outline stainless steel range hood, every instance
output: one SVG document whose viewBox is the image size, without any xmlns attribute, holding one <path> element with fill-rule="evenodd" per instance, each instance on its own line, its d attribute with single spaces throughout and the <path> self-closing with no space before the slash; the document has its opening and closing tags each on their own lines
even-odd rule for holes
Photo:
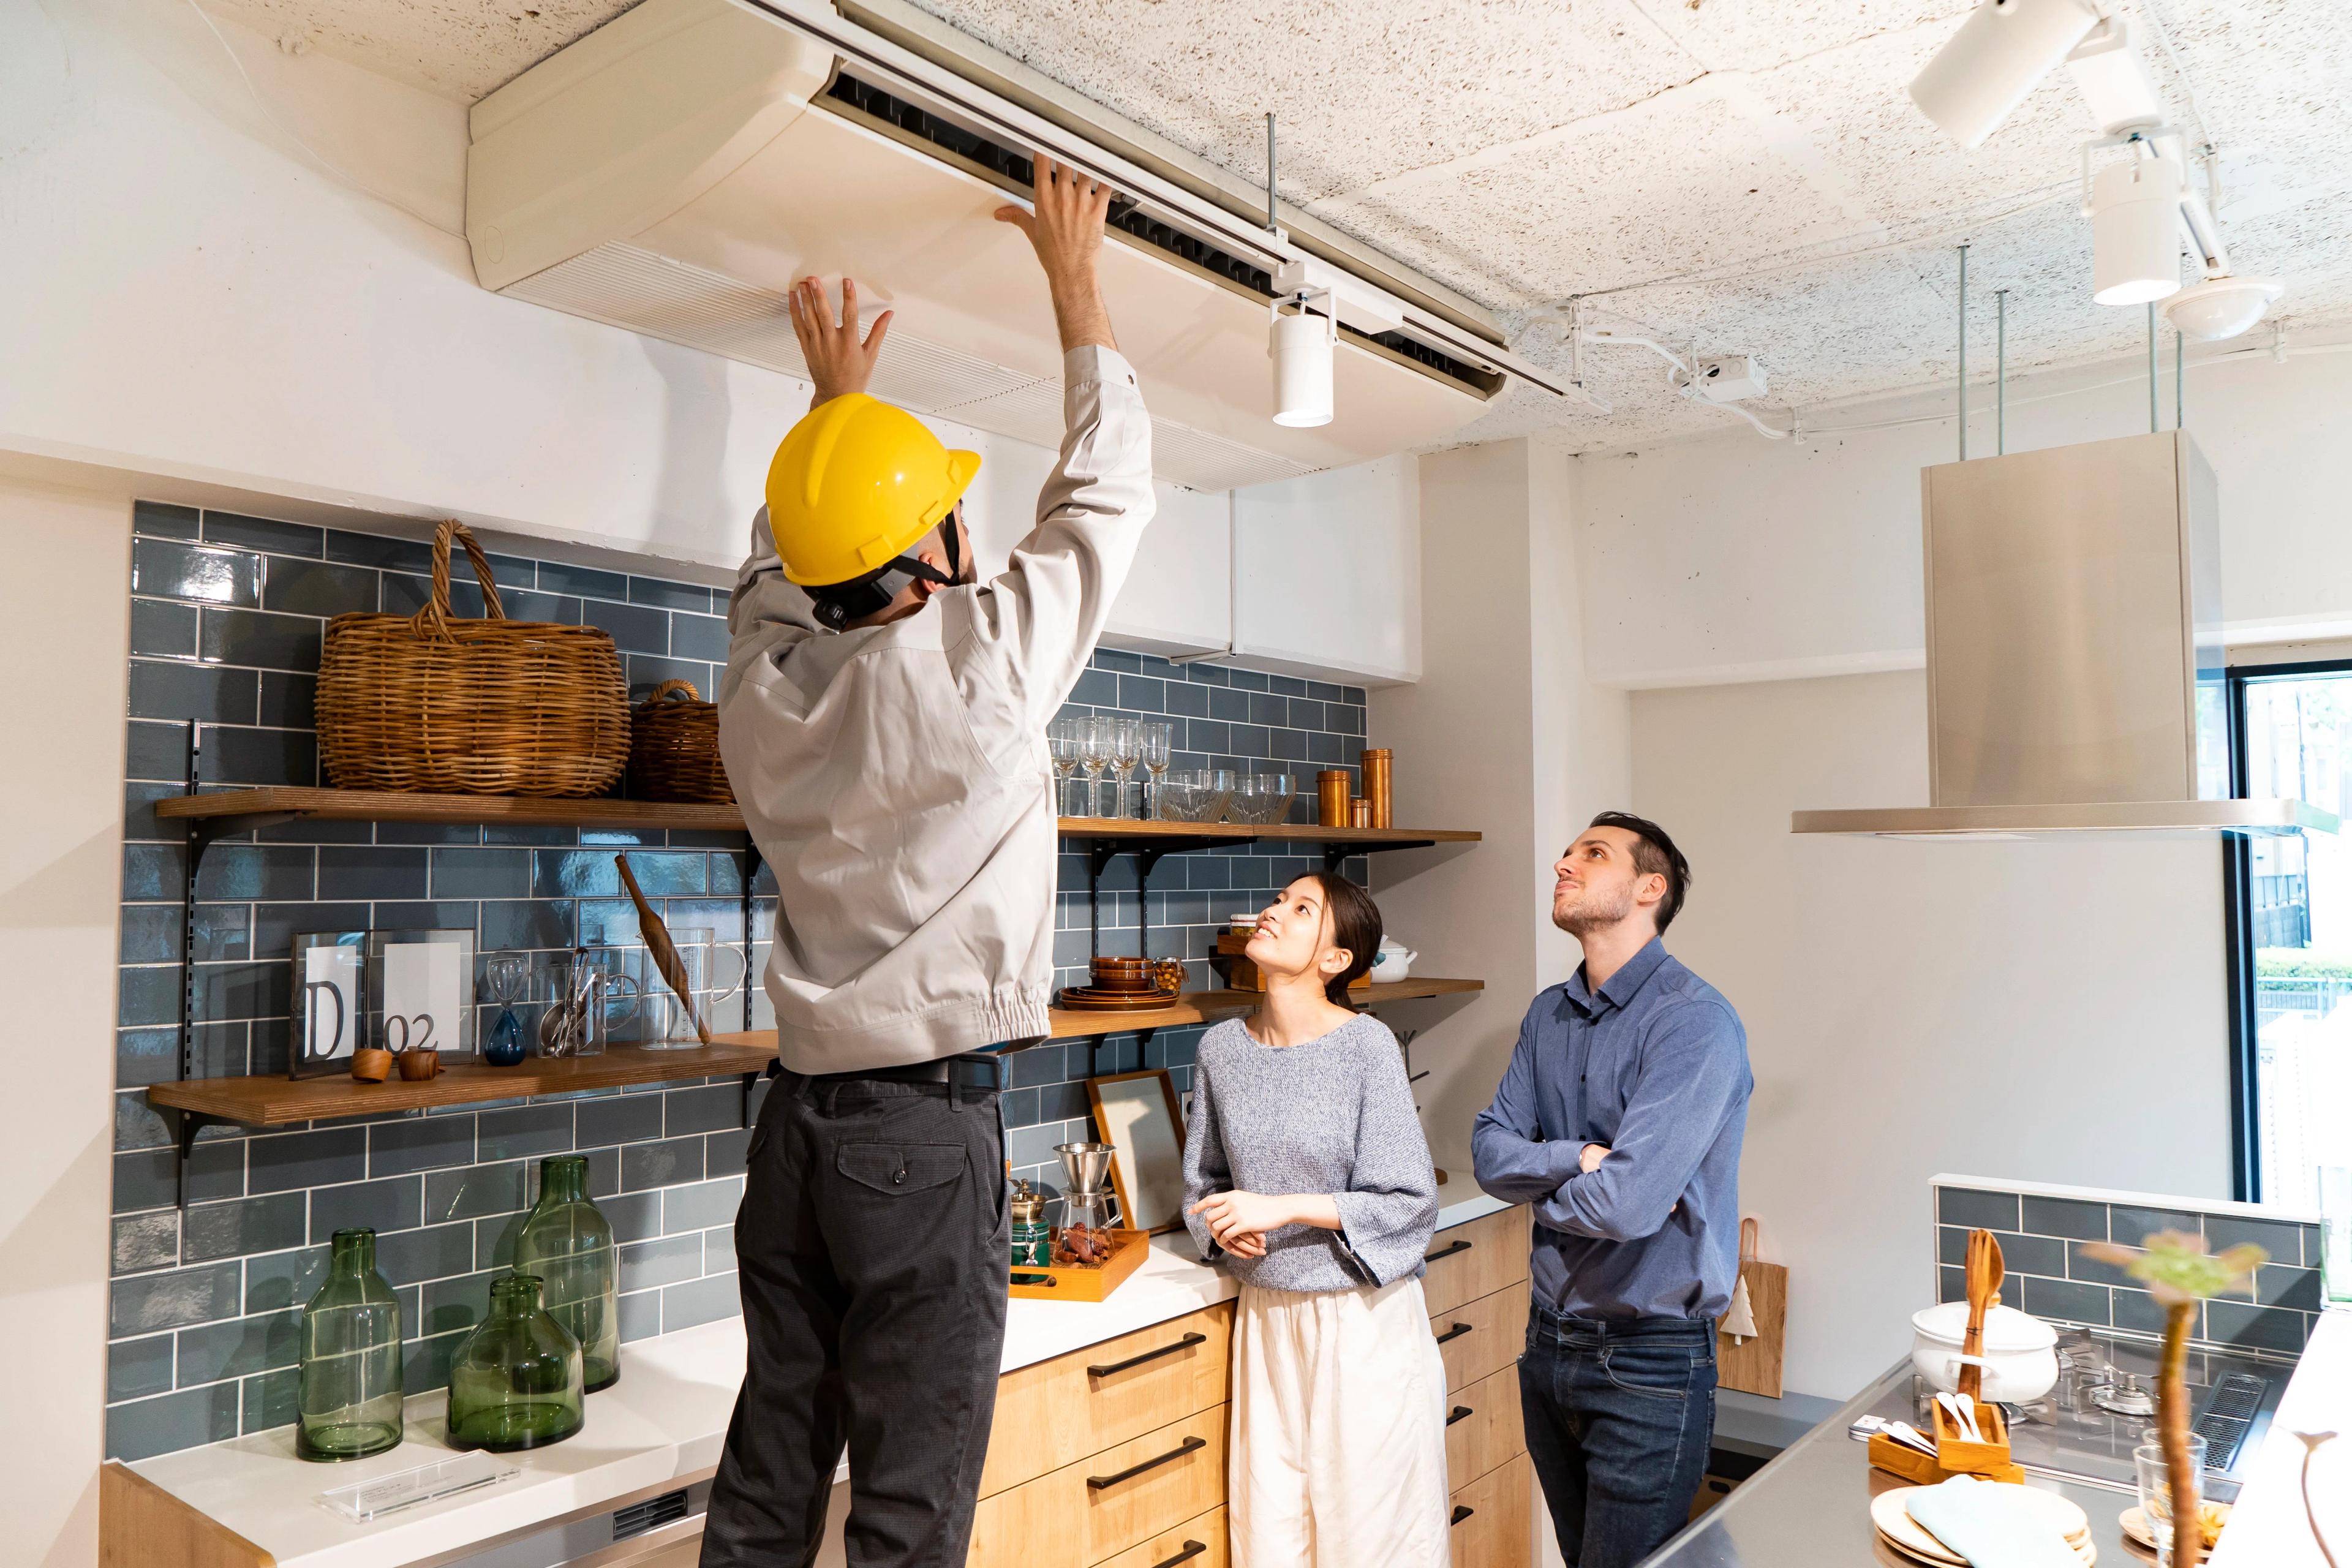
<svg viewBox="0 0 2352 1568">
<path fill-rule="evenodd" d="M 1922 472 L 1931 805 L 1923 807 L 1794 812 L 1792 832 L 1938 837 L 1995 837 L 2085 833 L 2180 834 L 2336 832 L 2336 817 L 2298 801 L 2230 799 L 2216 483 L 2211 470 L 2185 433 L 2174 431 L 1929 467 Z"/>
</svg>

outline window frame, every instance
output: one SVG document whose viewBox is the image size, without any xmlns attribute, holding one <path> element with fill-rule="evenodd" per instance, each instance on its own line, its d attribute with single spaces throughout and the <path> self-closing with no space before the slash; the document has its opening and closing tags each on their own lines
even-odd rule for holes
<svg viewBox="0 0 2352 1568">
<path fill-rule="evenodd" d="M 2258 1071 L 2258 1028 L 2251 858 L 2244 835 L 2223 835 L 2222 868 L 2223 916 L 2230 1045 L 2232 1195 L 2239 1202 L 2261 1202 Z M 2230 795 L 2245 798 L 2250 779 L 2246 688 L 2254 682 L 2315 675 L 2352 675 L 2352 656 L 2319 659 L 2230 664 L 2226 670 L 2226 703 L 2228 711 Z"/>
</svg>

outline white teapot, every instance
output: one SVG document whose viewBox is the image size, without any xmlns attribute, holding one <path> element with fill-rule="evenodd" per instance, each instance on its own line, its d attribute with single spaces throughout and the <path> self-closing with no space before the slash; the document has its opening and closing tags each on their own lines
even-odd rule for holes
<svg viewBox="0 0 2352 1568">
<path fill-rule="evenodd" d="M 1418 957 L 1417 953 L 1383 935 L 1374 963 L 1369 973 L 1369 979 L 1375 984 L 1391 984 L 1407 979 L 1412 963 Z"/>
</svg>

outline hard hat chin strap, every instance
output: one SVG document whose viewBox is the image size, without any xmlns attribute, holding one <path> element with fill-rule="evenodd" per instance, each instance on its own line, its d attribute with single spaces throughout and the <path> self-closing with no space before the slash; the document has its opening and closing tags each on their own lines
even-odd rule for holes
<svg viewBox="0 0 2352 1568">
<path fill-rule="evenodd" d="M 957 514 L 952 511 L 940 529 L 949 566 L 945 573 L 913 555 L 899 555 L 866 576 L 810 589 L 814 611 L 820 623 L 837 633 L 851 624 L 887 608 L 911 582 L 923 581 L 941 586 L 955 585 L 961 574 L 961 558 L 960 532 L 953 525 Z"/>
</svg>

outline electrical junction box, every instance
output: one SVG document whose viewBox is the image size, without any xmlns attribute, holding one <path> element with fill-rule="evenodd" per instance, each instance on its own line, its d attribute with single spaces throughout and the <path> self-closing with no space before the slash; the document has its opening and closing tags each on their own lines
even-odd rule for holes
<svg viewBox="0 0 2352 1568">
<path fill-rule="evenodd" d="M 1710 402 L 1729 403 L 1763 395 L 1766 390 L 1766 374 L 1751 356 L 1739 355 L 1699 361 L 1691 380 L 1692 392 Z"/>
</svg>

